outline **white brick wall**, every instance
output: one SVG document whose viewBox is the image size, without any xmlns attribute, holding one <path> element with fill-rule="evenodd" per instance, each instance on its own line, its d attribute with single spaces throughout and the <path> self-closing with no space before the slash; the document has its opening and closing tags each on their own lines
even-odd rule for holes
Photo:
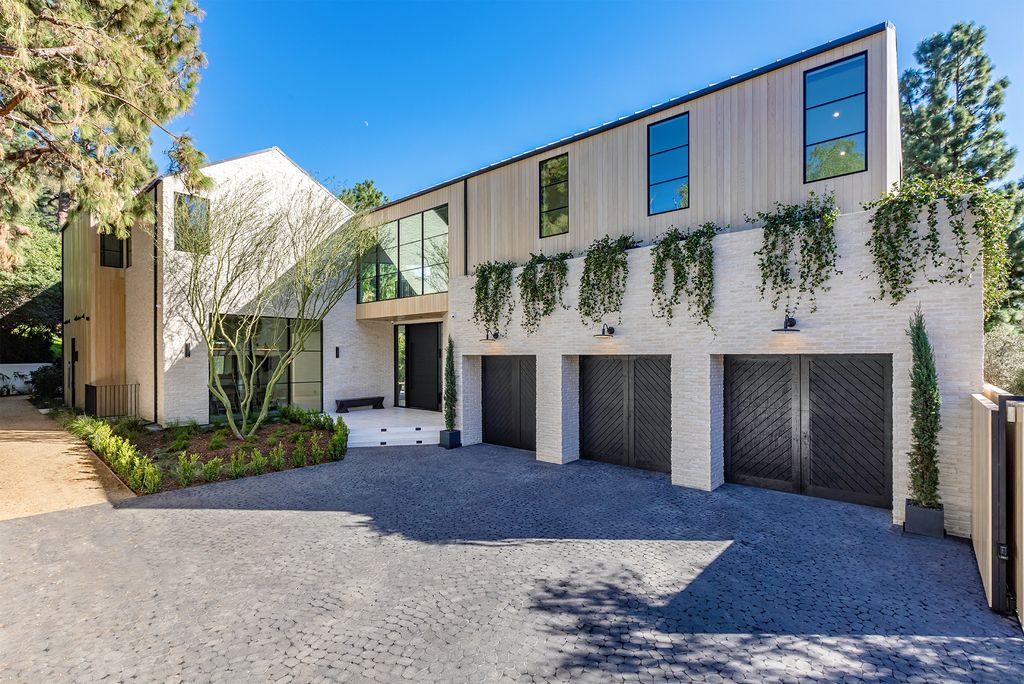
<svg viewBox="0 0 1024 684">
<path fill-rule="evenodd" d="M 347 294 L 331 311 L 325 319 L 323 326 L 323 376 L 324 410 L 333 411 L 337 399 L 361 396 L 385 396 L 385 406 L 392 406 L 394 397 L 394 330 L 391 321 L 356 321 L 355 316 L 355 290 Z"/>
<path fill-rule="evenodd" d="M 672 482 L 709 490 L 723 483 L 722 404 L 722 354 L 880 353 L 893 355 L 893 520 L 901 523 L 907 484 L 906 453 L 910 444 L 909 385 L 910 349 L 905 332 L 910 314 L 920 302 L 935 351 L 943 401 L 940 452 L 941 492 L 946 508 L 946 528 L 955 535 L 970 535 L 970 396 L 982 383 L 983 335 L 980 272 L 973 277 L 977 285 L 924 285 L 897 307 L 874 299 L 878 288 L 865 243 L 870 232 L 865 211 L 841 216 L 836 227 L 842 275 L 833 278 L 831 291 L 819 295 L 815 314 L 806 303 L 797 314 L 800 334 L 773 334 L 783 315 L 758 297 L 759 277 L 754 253 L 760 246 L 761 230 L 734 232 L 716 238 L 715 332 L 694 324 L 683 308 L 670 326 L 652 315 L 650 248 L 629 252 L 630 275 L 621 318 L 613 340 L 594 339 L 595 327 L 583 327 L 575 309 L 582 259 L 572 259 L 565 299 L 571 310 L 558 310 L 530 337 L 521 328 L 519 305 L 510 326 L 498 342 L 480 343 L 481 333 L 471 321 L 473 277 L 454 276 L 450 285 L 450 326 L 462 364 L 462 424 L 465 435 L 479 441 L 479 356 L 486 354 L 536 354 L 538 361 L 538 458 L 561 463 L 577 457 L 578 442 L 561 430 L 575 430 L 570 417 L 578 414 L 578 385 L 565 361 L 586 354 L 671 354 L 673 409 Z"/>
</svg>

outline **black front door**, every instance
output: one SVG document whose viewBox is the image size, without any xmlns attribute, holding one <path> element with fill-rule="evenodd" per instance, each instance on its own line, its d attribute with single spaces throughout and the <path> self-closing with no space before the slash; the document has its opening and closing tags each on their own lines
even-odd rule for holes
<svg viewBox="0 0 1024 684">
<path fill-rule="evenodd" d="M 440 410 L 440 351 L 441 323 L 436 323 L 404 325 L 404 354 L 397 357 L 398 362 L 404 355 L 404 398 L 406 407 L 437 411 Z M 396 377 L 403 375 L 396 372 Z"/>
</svg>

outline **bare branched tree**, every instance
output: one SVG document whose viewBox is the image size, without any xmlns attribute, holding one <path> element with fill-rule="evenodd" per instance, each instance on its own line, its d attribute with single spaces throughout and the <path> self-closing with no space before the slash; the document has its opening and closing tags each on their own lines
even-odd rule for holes
<svg viewBox="0 0 1024 684">
<path fill-rule="evenodd" d="M 208 384 L 213 397 L 223 405 L 231 431 L 241 439 L 252 435 L 265 420 L 272 407 L 274 386 L 287 377 L 288 369 L 331 309 L 357 284 L 357 257 L 372 245 L 376 233 L 366 227 L 364 217 L 352 213 L 343 203 L 318 186 L 299 187 L 284 193 L 267 181 L 253 181 L 215 193 L 209 202 L 195 201 L 177 206 L 175 213 L 175 246 L 187 262 L 179 269 L 168 269 L 183 294 L 190 326 L 203 341 L 210 353 Z M 213 358 L 222 353 L 231 367 L 232 381 L 226 383 Z M 281 323 L 285 318 L 293 320 L 289 327 Z M 267 202 L 284 194 L 284 200 Z"/>
</svg>

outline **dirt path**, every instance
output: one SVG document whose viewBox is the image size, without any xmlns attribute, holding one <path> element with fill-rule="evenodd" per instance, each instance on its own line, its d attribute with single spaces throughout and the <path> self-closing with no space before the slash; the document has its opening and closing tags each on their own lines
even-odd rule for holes
<svg viewBox="0 0 1024 684">
<path fill-rule="evenodd" d="M 128 498 L 135 495 L 112 474 L 84 444 L 66 432 L 22 397 L 0 398 L 0 520 L 16 518 Z"/>
</svg>

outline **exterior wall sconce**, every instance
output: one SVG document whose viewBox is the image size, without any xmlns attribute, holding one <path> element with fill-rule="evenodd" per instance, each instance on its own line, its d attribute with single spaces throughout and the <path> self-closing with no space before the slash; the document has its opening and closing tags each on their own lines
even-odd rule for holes
<svg viewBox="0 0 1024 684">
<path fill-rule="evenodd" d="M 190 343 L 186 342 L 184 346 L 184 357 L 186 358 L 190 358 L 191 354 L 191 347 Z"/>
<path fill-rule="evenodd" d="M 615 332 L 615 327 L 604 324 L 603 323 L 602 328 L 600 333 L 594 334 L 594 337 L 600 339 L 609 339 L 613 337 Z"/>
<path fill-rule="evenodd" d="M 792 317 L 788 315 L 784 319 L 784 323 L 782 328 L 776 328 L 771 331 L 774 332 L 779 332 L 788 333 L 801 332 L 797 327 L 796 329 L 797 321 Z"/>
<path fill-rule="evenodd" d="M 336 346 L 335 350 L 336 354 L 336 358 L 340 358 L 340 346 Z"/>
<path fill-rule="evenodd" d="M 486 333 L 484 338 L 479 341 L 484 342 L 492 343 L 499 338 L 499 332 L 490 333 Z"/>
</svg>

